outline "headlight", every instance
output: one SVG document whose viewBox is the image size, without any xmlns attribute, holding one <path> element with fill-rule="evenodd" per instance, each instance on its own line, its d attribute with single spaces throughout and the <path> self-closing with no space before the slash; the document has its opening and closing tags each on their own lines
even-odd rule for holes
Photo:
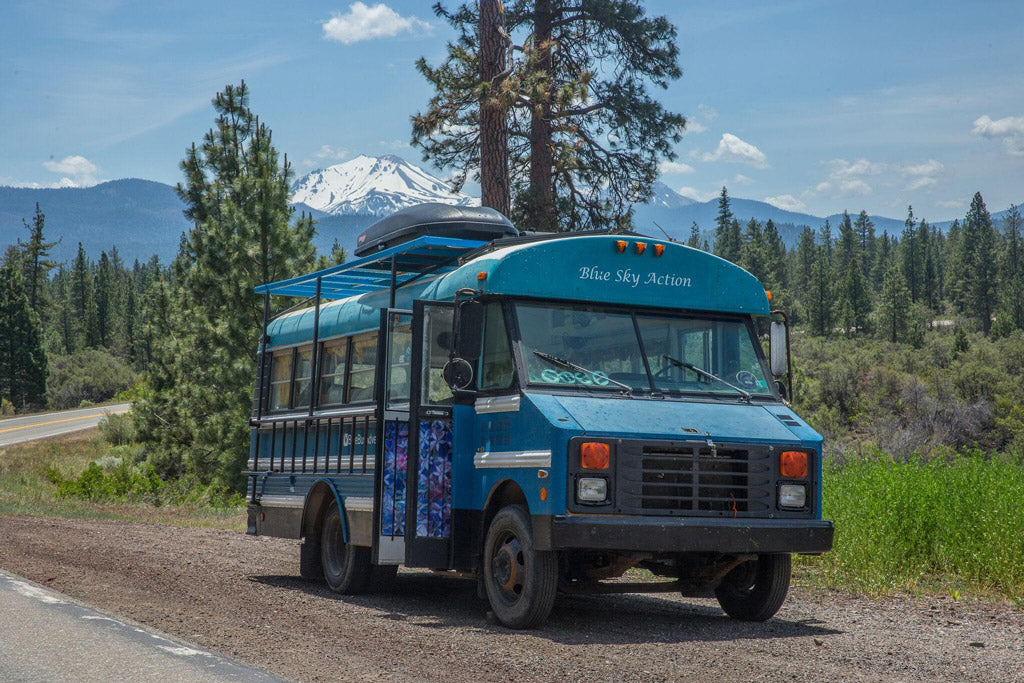
<svg viewBox="0 0 1024 683">
<path fill-rule="evenodd" d="M 806 505 L 806 488 L 804 485 L 788 484 L 784 484 L 779 487 L 779 506 L 783 508 L 794 508 L 803 509 Z"/>
<path fill-rule="evenodd" d="M 607 480 L 600 478 L 581 478 L 577 480 L 577 500 L 581 502 L 601 503 L 606 501 L 608 489 Z"/>
</svg>

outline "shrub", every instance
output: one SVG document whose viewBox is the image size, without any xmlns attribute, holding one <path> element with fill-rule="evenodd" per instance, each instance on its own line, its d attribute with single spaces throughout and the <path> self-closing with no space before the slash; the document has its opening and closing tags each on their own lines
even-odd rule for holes
<svg viewBox="0 0 1024 683">
<path fill-rule="evenodd" d="M 50 405 L 58 409 L 74 408 L 86 402 L 95 403 L 111 399 L 119 392 L 126 390 L 136 382 L 136 376 L 133 370 L 121 359 L 104 350 L 96 349 L 86 349 L 69 355 L 50 357 L 49 363 L 50 374 L 47 382 L 47 394 Z"/>
<path fill-rule="evenodd" d="M 10 416 L 15 414 L 15 408 L 12 402 L 6 398 L 2 398 L 0 401 L 0 416 Z"/>
<path fill-rule="evenodd" d="M 116 414 L 109 414 L 105 417 L 101 419 L 98 425 L 99 432 L 106 441 L 111 444 L 117 446 L 133 444 L 137 441 L 137 434 L 133 420 L 130 413 L 118 415 Z"/>
</svg>

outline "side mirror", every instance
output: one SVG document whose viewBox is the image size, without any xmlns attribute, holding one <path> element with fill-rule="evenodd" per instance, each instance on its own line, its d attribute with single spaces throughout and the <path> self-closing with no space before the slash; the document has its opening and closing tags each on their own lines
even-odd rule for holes
<svg viewBox="0 0 1024 683">
<path fill-rule="evenodd" d="M 789 371 L 788 354 L 788 327 L 784 322 L 778 321 L 772 321 L 770 324 L 769 343 L 769 352 L 770 356 L 769 360 L 770 370 L 773 376 L 778 377 L 782 377 L 788 375 Z"/>
<path fill-rule="evenodd" d="M 454 358 L 446 363 L 442 370 L 442 376 L 444 380 L 453 391 L 465 389 L 471 385 L 473 380 L 473 367 L 469 362 L 462 358 Z"/>
<path fill-rule="evenodd" d="M 478 359 L 481 350 L 484 307 L 479 301 L 465 300 L 457 304 L 454 321 L 455 343 L 454 356 L 464 359 Z"/>
</svg>

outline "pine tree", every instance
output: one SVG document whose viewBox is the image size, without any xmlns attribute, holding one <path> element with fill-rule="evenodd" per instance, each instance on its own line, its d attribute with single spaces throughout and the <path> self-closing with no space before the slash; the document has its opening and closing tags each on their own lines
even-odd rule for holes
<svg viewBox="0 0 1024 683">
<path fill-rule="evenodd" d="M 912 303 L 905 279 L 897 262 L 893 262 L 889 267 L 884 278 L 881 292 L 876 310 L 877 316 L 876 327 L 879 337 L 895 343 L 904 341 L 908 335 L 911 316 Z"/>
<path fill-rule="evenodd" d="M 810 291 L 810 298 L 807 310 L 811 334 L 830 337 L 834 326 L 835 286 L 835 271 L 833 261 L 833 247 L 830 223 L 826 220 L 820 231 L 820 244 L 816 247 L 814 260 L 811 270 L 809 287 Z"/>
<path fill-rule="evenodd" d="M 964 293 L 967 313 L 976 320 L 980 328 L 985 334 L 989 332 L 996 303 L 996 286 L 998 274 L 997 261 L 997 244 L 998 236 L 992 223 L 991 217 L 980 193 L 976 193 L 964 221 L 962 237 L 966 269 L 965 288 Z"/>
<path fill-rule="evenodd" d="M 434 68 L 421 58 L 416 66 L 435 90 L 425 112 L 413 116 L 413 143 L 440 168 L 456 168 L 459 172 L 453 184 L 458 190 L 466 178 L 464 169 L 481 168 L 481 108 L 507 111 L 510 175 L 514 223 L 544 230 L 627 227 L 632 221 L 631 206 L 649 198 L 660 159 L 673 159 L 685 118 L 667 111 L 648 94 L 648 87 L 664 88 L 680 76 L 674 26 L 663 17 L 648 17 L 642 4 L 634 0 L 512 0 L 504 5 L 506 68 L 490 80 L 481 79 L 480 13 L 476 3 L 464 3 L 449 11 L 438 2 L 434 11 L 455 29 L 458 40 L 448 45 L 446 61 Z M 513 44 L 513 35 L 524 35 L 522 44 Z"/>
<path fill-rule="evenodd" d="M 786 262 L 787 254 L 785 245 L 773 221 L 769 218 L 764 226 L 763 237 L 766 253 L 766 271 L 765 280 L 767 285 L 773 290 L 781 290 L 788 287 L 788 282 Z"/>
<path fill-rule="evenodd" d="M 212 101 L 217 112 L 216 127 L 206 134 L 200 147 L 193 145 L 181 165 L 187 180 L 176 188 L 186 204 L 185 216 L 194 223 L 172 268 L 173 289 L 162 287 L 151 294 L 153 309 L 147 314 L 152 325 L 153 365 L 148 376 L 152 391 L 136 405 L 135 412 L 141 435 L 165 472 L 191 471 L 205 482 L 239 486 L 247 451 L 247 421 L 263 314 L 263 300 L 252 292 L 255 285 L 287 278 L 309 269 L 314 264 L 313 219 L 303 216 L 290 225 L 292 210 L 288 205 L 291 170 L 286 159 L 282 165 L 271 141 L 271 131 L 250 111 L 248 89 L 243 81 L 238 87 L 230 85 Z"/>
<path fill-rule="evenodd" d="M 698 224 L 694 221 L 691 226 L 689 238 L 686 243 L 687 246 L 697 249 L 701 249 L 701 236 Z"/>
<path fill-rule="evenodd" d="M 0 271 L 0 398 L 8 398 L 17 409 L 33 405 L 40 406 L 45 404 L 46 398 L 47 360 L 42 345 L 42 331 L 37 317 L 30 305 L 22 272 L 22 264 L 19 251 L 13 248 L 6 256 Z"/>
<path fill-rule="evenodd" d="M 845 273 L 847 268 L 847 264 L 851 262 L 858 262 L 858 267 L 860 267 L 860 247 L 858 238 L 848 212 L 844 211 L 839 227 L 840 236 L 839 237 L 837 253 L 837 264 L 841 272 Z"/>
<path fill-rule="evenodd" d="M 713 248 L 715 254 L 734 263 L 739 263 L 742 256 L 742 242 L 739 225 L 731 211 L 727 188 L 723 186 L 719 197 Z"/>
<path fill-rule="evenodd" d="M 1017 205 L 1011 205 L 1004 220 L 1002 256 L 1000 267 L 1001 282 L 997 318 L 1000 324 L 1000 332 L 1005 334 L 1013 330 L 1024 329 L 1024 233 L 1024 223 Z"/>
<path fill-rule="evenodd" d="M 856 260 L 850 260 L 847 265 L 844 278 L 840 286 L 838 307 L 839 311 L 840 322 L 847 333 L 867 331 L 871 309 L 870 291 L 860 269 L 860 263 Z"/>
<path fill-rule="evenodd" d="M 875 256 L 871 271 L 870 281 L 875 292 L 881 292 L 886 274 L 887 274 L 893 262 L 893 243 L 887 232 L 883 232 L 882 237 L 878 238 L 876 245 Z"/>
<path fill-rule="evenodd" d="M 48 258 L 50 251 L 60 241 L 48 242 L 44 239 L 45 216 L 37 201 L 34 215 L 31 224 L 23 220 L 23 224 L 29 232 L 29 240 L 23 244 L 19 239 L 19 246 L 22 250 L 24 259 L 24 274 L 29 304 L 43 322 L 47 319 L 48 300 L 45 291 L 49 273 L 57 264 Z"/>
<path fill-rule="evenodd" d="M 71 333 L 69 350 L 97 347 L 99 340 L 97 307 L 93 289 L 93 279 L 91 265 L 80 242 L 77 253 L 72 265 L 70 276 L 70 300 L 72 316 L 70 322 Z"/>
<path fill-rule="evenodd" d="M 752 218 L 748 221 L 741 247 L 741 255 L 740 264 L 764 284 L 767 276 L 767 265 L 769 258 L 764 238 L 762 226 L 756 219 Z"/>
<path fill-rule="evenodd" d="M 862 210 L 854 223 L 854 227 L 857 235 L 861 264 L 862 273 L 866 280 L 870 280 L 872 275 L 872 266 L 874 266 L 876 246 L 876 238 L 874 230 L 874 225 L 865 210 Z"/>
<path fill-rule="evenodd" d="M 903 233 L 900 240 L 900 256 L 902 269 L 912 301 L 916 303 L 921 297 L 923 290 L 922 282 L 923 270 L 923 246 L 918 239 L 917 222 L 913 213 L 912 207 L 908 206 L 908 215 L 906 219 Z"/>
<path fill-rule="evenodd" d="M 115 295 L 114 288 L 114 270 L 107 253 L 102 251 L 95 280 L 95 295 L 97 327 L 97 336 L 98 346 L 108 347 L 112 344 L 114 311 L 113 307 Z"/>
</svg>

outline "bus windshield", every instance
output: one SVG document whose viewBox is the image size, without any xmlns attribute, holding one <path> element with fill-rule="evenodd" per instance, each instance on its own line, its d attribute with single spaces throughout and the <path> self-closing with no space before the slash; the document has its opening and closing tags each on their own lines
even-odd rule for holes
<svg viewBox="0 0 1024 683">
<path fill-rule="evenodd" d="M 518 303 L 515 307 L 527 375 L 531 384 L 551 385 L 582 390 L 645 391 L 676 393 L 728 394 L 741 397 L 772 395 L 751 327 L 746 320 L 707 317 L 642 314 L 594 307 Z"/>
</svg>

